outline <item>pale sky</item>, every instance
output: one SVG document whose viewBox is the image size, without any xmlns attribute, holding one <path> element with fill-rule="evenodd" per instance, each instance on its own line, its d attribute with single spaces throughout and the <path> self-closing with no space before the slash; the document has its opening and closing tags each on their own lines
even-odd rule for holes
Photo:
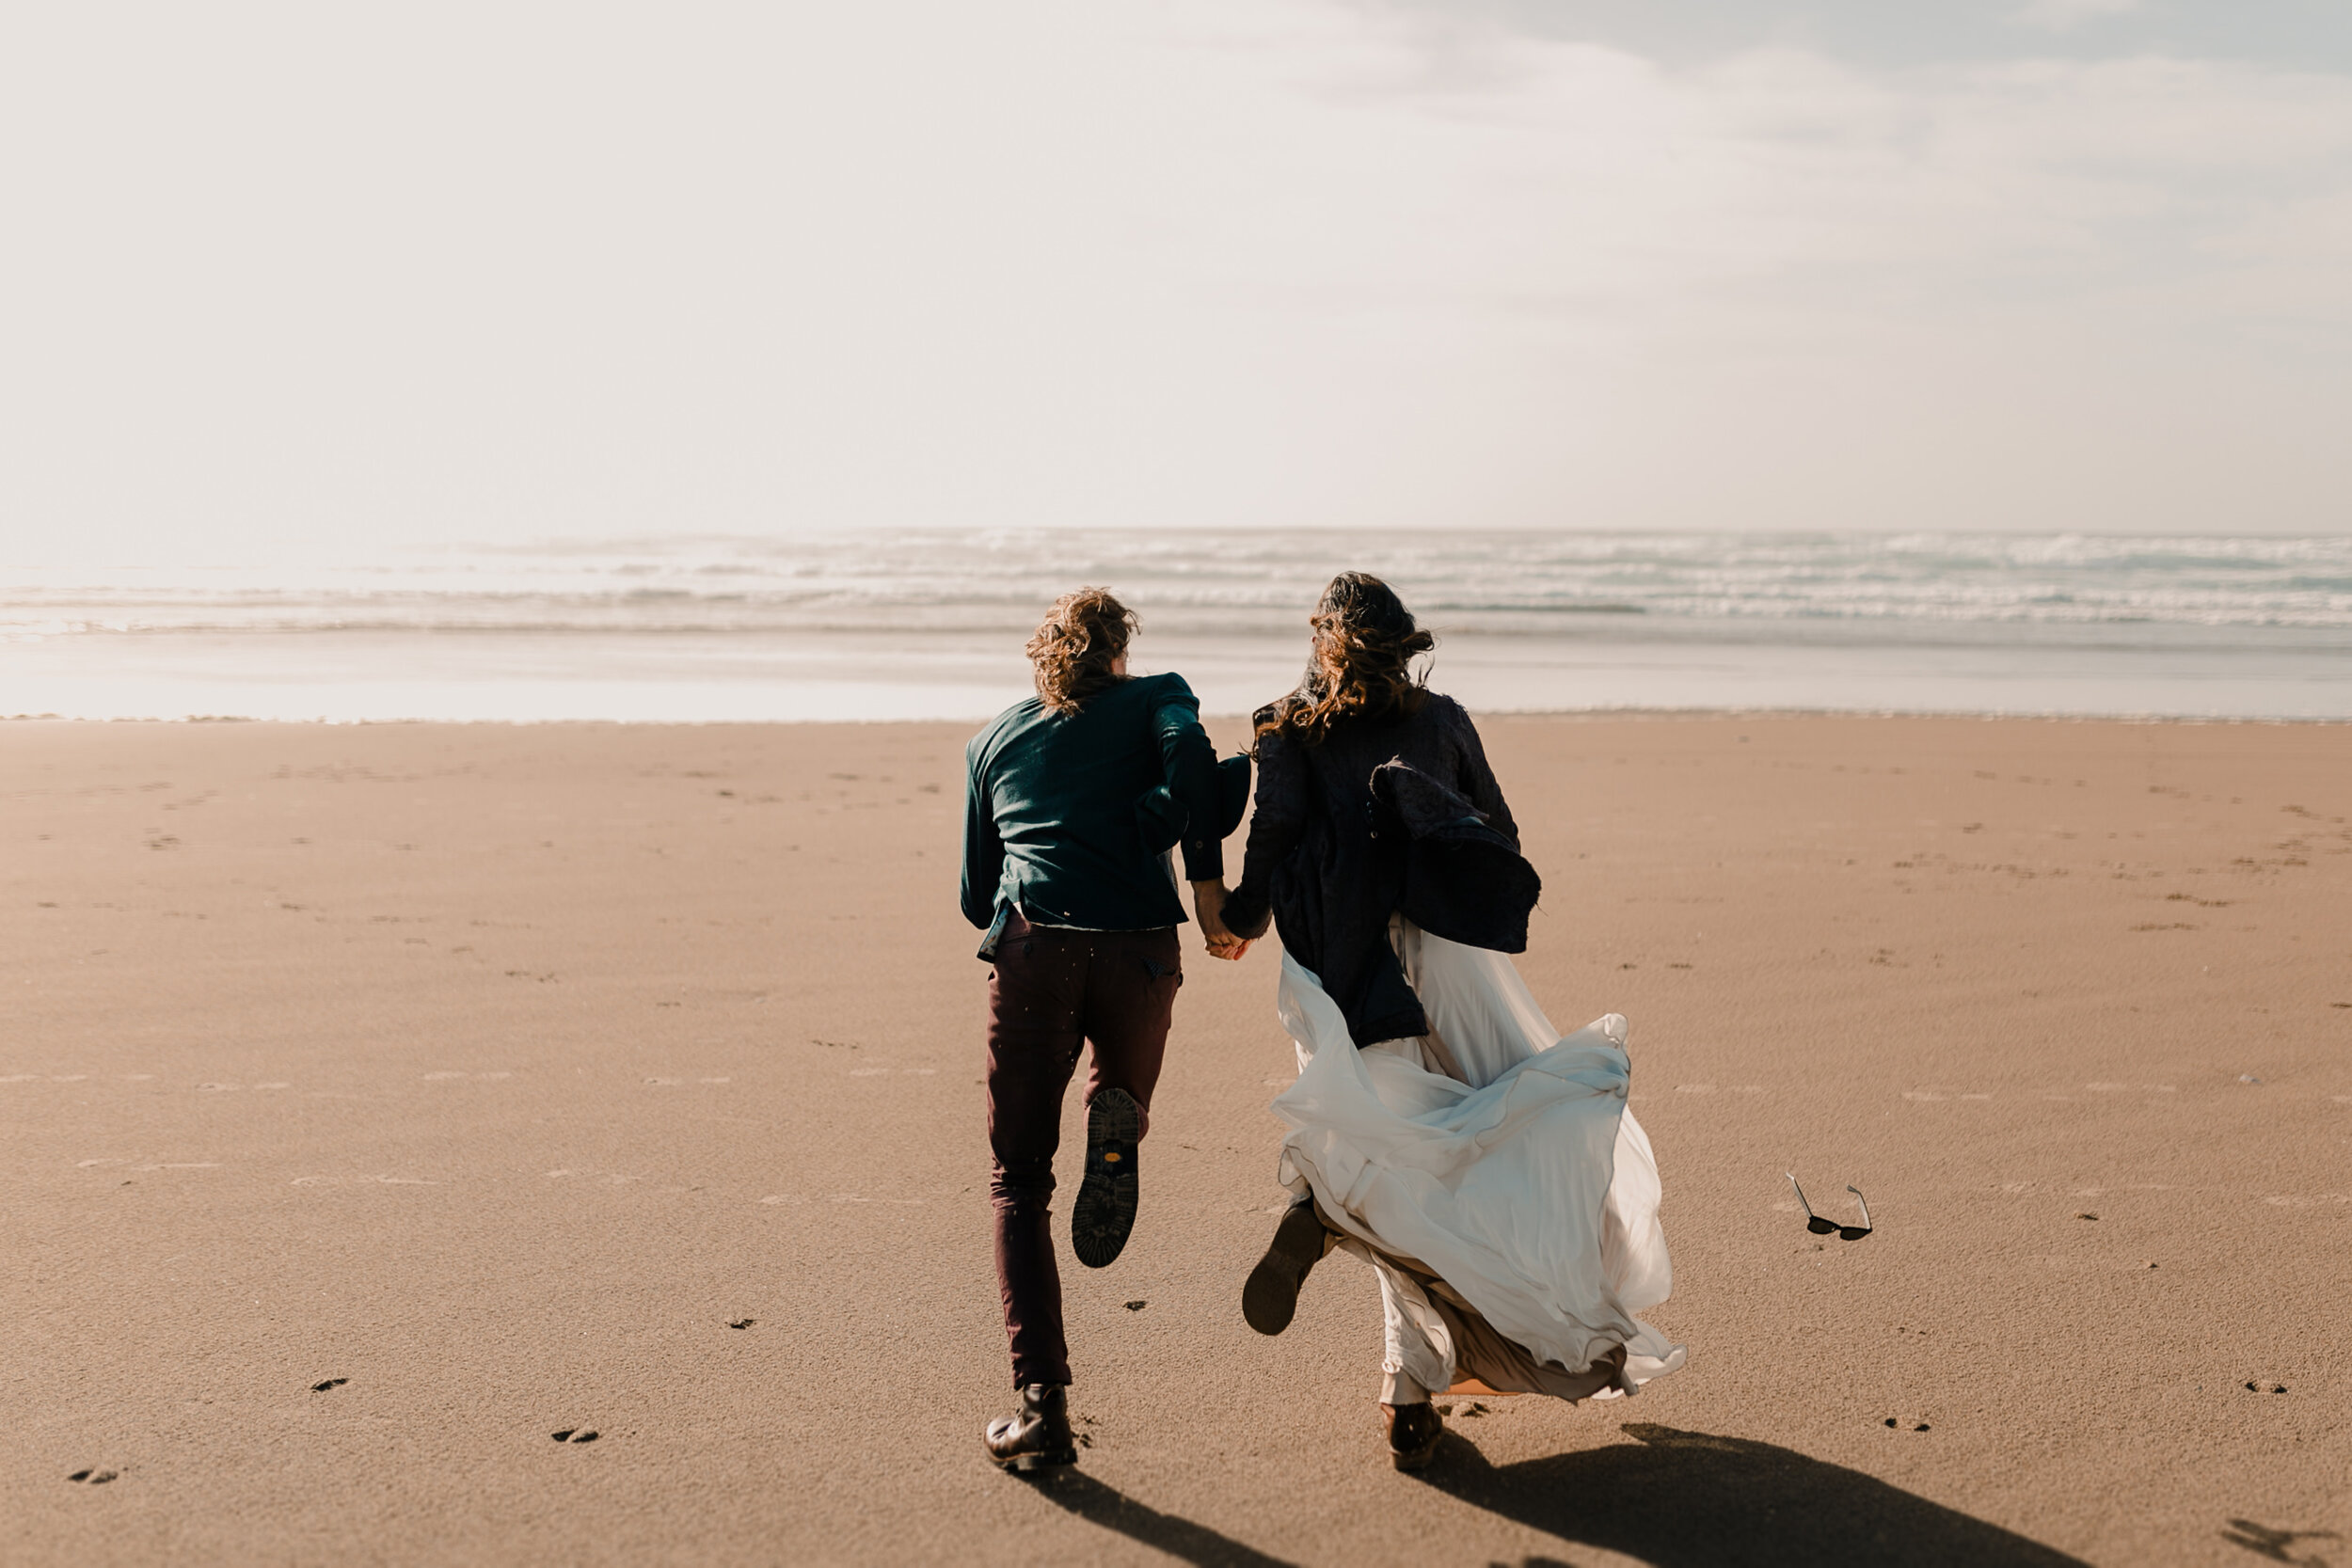
<svg viewBox="0 0 2352 1568">
<path fill-rule="evenodd" d="M 0 558 L 224 559 L 298 549 L 355 558 L 382 544 L 932 526 L 1998 530 L 2273 533 L 2352 531 L 2352 8 L 2338 0 L 991 0 L 768 5 L 11 6 L 0 30 Z"/>
</svg>

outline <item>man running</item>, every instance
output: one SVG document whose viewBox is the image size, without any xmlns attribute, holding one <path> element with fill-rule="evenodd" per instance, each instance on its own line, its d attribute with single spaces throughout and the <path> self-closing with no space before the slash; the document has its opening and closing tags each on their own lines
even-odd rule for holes
<svg viewBox="0 0 2352 1568">
<path fill-rule="evenodd" d="M 1246 946 L 1222 927 L 1222 838 L 1239 817 L 1246 770 L 1224 786 L 1191 689 L 1179 674 L 1129 678 L 1125 653 L 1136 618 L 1105 590 L 1086 588 L 1059 598 L 1027 644 L 1038 693 L 1003 713 L 970 742 L 961 905 L 967 919 L 986 932 L 978 955 L 990 963 L 987 1085 L 995 1257 L 1020 1409 L 984 1433 L 989 1457 L 1021 1472 L 1076 1462 L 1065 1395 L 1070 1377 L 1058 1274 L 1048 1224 L 1062 1101 L 1084 1041 L 1091 1041 L 1085 1163 L 1071 1218 L 1072 1248 L 1083 1264 L 1101 1269 L 1119 1257 L 1136 1219 L 1139 1190 L 1136 1163 L 1182 976 L 1176 927 L 1185 920 L 1168 851 L 1180 845 L 1198 918 L 1214 956 L 1236 958 Z"/>
</svg>

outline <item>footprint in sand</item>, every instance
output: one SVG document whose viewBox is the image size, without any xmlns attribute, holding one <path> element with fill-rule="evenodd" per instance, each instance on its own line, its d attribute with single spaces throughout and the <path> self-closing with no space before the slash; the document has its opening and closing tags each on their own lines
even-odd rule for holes
<svg viewBox="0 0 2352 1568">
<path fill-rule="evenodd" d="M 593 1429 L 564 1428 L 556 1431 L 550 1434 L 557 1443 L 584 1444 L 596 1441 L 599 1435 L 598 1432 Z"/>
</svg>

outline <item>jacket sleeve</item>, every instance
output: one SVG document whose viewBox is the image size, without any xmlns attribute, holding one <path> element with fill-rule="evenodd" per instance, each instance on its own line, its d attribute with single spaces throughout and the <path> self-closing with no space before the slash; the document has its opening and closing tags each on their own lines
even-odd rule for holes
<svg viewBox="0 0 2352 1568">
<path fill-rule="evenodd" d="M 992 801 L 982 774 L 977 747 L 967 754 L 967 782 L 961 904 L 965 918 L 976 927 L 986 930 L 994 923 L 996 899 L 1003 875 L 1004 847 L 995 823 Z"/>
<path fill-rule="evenodd" d="M 1499 784 L 1486 756 L 1477 731 L 1467 712 L 1456 706 L 1454 716 L 1460 747 L 1458 788 L 1491 827 L 1504 836 L 1516 850 L 1520 847 L 1519 834 Z"/>
<path fill-rule="evenodd" d="M 1199 720 L 1199 702 L 1180 676 L 1163 676 L 1166 685 L 1152 707 L 1152 722 L 1169 794 L 1183 812 L 1184 823 L 1180 841 L 1186 880 L 1215 880 L 1223 877 L 1222 843 L 1219 833 L 1219 796 L 1215 751 Z"/>
<path fill-rule="evenodd" d="M 1277 732 L 1260 737 L 1254 810 L 1246 847 L 1242 879 L 1228 895 L 1221 914 L 1226 925 L 1237 937 L 1253 938 L 1263 934 L 1271 915 L 1272 879 L 1300 842 L 1308 818 L 1310 780 L 1296 742 Z"/>
</svg>

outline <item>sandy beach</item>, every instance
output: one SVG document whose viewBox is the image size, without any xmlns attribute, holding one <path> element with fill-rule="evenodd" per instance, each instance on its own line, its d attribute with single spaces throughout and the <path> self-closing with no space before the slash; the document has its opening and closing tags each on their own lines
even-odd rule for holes
<svg viewBox="0 0 2352 1568">
<path fill-rule="evenodd" d="M 1677 1291 L 1651 1318 L 1692 1348 L 1690 1367 L 1630 1402 L 1454 1401 L 1447 1449 L 1422 1477 L 1390 1470 L 1376 1406 L 1379 1318 L 1371 1274 L 1343 1257 L 1317 1270 L 1286 1336 L 1253 1335 L 1236 1303 L 1279 1205 L 1267 1101 L 1294 1069 L 1273 1010 L 1275 954 L 1216 964 L 1191 937 L 1134 1242 L 1100 1275 L 1066 1264 L 1082 1465 L 1043 1486 L 997 1474 L 976 1439 L 1009 1400 L 986 1212 L 978 1038 L 985 973 L 954 904 L 965 726 L 0 724 L 0 1558 L 29 1563 L 667 1562 L 1716 1563 L 2233 1563 L 2352 1557 L 2352 726 L 1714 716 L 1482 721 L 1547 891 L 1522 970 L 1557 1025 L 1629 1016 L 1635 1099 L 1663 1170 Z M 1783 1171 L 1841 1220 L 1860 1186 L 1880 1228 L 1855 1243 L 1806 1232 Z"/>
</svg>

